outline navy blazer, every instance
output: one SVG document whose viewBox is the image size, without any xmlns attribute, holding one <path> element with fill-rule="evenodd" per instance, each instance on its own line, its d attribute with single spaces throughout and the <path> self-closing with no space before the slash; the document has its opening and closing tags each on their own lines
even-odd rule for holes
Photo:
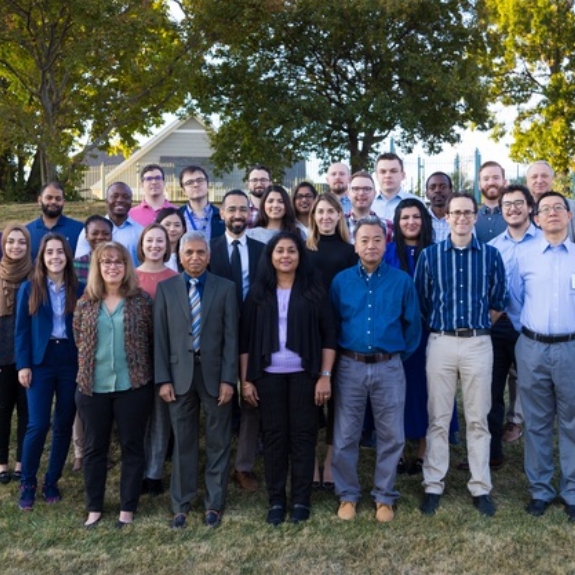
<svg viewBox="0 0 575 575">
<path fill-rule="evenodd" d="M 15 348 L 16 370 L 30 368 L 34 365 L 40 365 L 43 361 L 49 341 L 51 337 L 53 321 L 52 308 L 49 296 L 47 301 L 41 305 L 36 314 L 30 316 L 29 311 L 29 301 L 31 290 L 31 281 L 25 281 L 20 287 L 17 298 L 15 332 Z M 65 320 L 68 339 L 75 345 L 72 326 L 73 314 L 68 313 Z M 86 284 L 79 282 L 77 293 L 78 300 L 83 293 Z"/>
<path fill-rule="evenodd" d="M 208 240 L 219 237 L 223 235 L 225 231 L 225 224 L 220 215 L 219 209 L 212 203 L 212 214 L 210 227 L 211 235 Z M 178 211 L 183 217 L 187 227 L 187 221 L 184 214 L 187 206 L 187 204 L 186 204 L 178 209 Z M 192 230 L 186 229 L 187 232 Z"/>
<path fill-rule="evenodd" d="M 211 251 L 209 269 L 213 274 L 233 281 L 231 265 L 226 237 L 222 236 L 214 239 L 210 242 Z M 260 258 L 265 248 L 265 244 L 261 242 L 248 237 L 247 241 L 249 264 L 249 278 L 250 288 L 253 283 Z M 242 302 L 239 302 L 241 307 Z"/>
</svg>

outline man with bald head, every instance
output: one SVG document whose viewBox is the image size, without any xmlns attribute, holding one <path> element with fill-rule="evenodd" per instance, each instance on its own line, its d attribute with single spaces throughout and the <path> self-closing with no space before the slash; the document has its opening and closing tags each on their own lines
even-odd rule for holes
<svg viewBox="0 0 575 575">
<path fill-rule="evenodd" d="M 132 206 L 132 190 L 125 182 L 114 182 L 108 186 L 105 197 L 106 201 L 107 213 L 105 217 L 113 223 L 112 240 L 124 245 L 129 252 L 135 266 L 139 265 L 137 254 L 137 249 L 140 236 L 144 228 L 129 216 L 129 212 Z M 90 246 L 86 238 L 85 230 L 81 230 L 74 258 L 78 258 L 90 252 Z"/>
<path fill-rule="evenodd" d="M 526 174 L 527 187 L 533 196 L 536 203 L 544 193 L 553 190 L 554 175 L 554 171 L 550 164 L 544 160 L 539 160 L 532 163 L 528 168 Z M 569 237 L 571 241 L 575 241 L 575 219 L 571 219 L 568 228 Z M 568 199 L 567 200 L 572 214 L 575 212 L 575 201 Z"/>
<path fill-rule="evenodd" d="M 342 206 L 344 213 L 348 213 L 352 207 L 351 202 L 348 196 L 348 188 L 351 174 L 348 166 L 344 163 L 338 162 L 339 163 L 334 163 L 329 167 L 326 178 L 326 181 L 329 187 L 329 190 L 337 196 Z"/>
</svg>

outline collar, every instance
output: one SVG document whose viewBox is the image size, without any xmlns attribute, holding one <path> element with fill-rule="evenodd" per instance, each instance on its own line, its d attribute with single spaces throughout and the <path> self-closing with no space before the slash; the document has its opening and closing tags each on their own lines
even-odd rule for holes
<svg viewBox="0 0 575 575">
<path fill-rule="evenodd" d="M 228 247 L 232 247 L 232 245 L 233 241 L 237 239 L 242 247 L 247 245 L 247 236 L 244 232 L 240 238 L 235 238 L 229 235 L 228 231 L 226 230 L 225 234 L 224 234 Z"/>
<path fill-rule="evenodd" d="M 471 239 L 471 243 L 462 250 L 466 250 L 470 248 L 476 250 L 481 251 L 481 244 L 473 233 Z M 460 248 L 456 248 L 451 241 L 451 235 L 450 233 L 444 242 L 443 250 L 445 251 L 452 250 L 456 250 L 454 249 L 460 250 Z"/>
<path fill-rule="evenodd" d="M 509 234 L 509 230 L 508 226 L 502 234 L 503 238 L 512 241 L 516 243 L 520 243 L 530 238 L 535 238 L 539 236 L 541 232 L 532 222 L 526 230 L 523 237 L 517 241 Z"/>
<path fill-rule="evenodd" d="M 207 270 L 206 270 L 197 278 L 198 280 L 198 284 L 203 288 L 205 285 L 207 277 Z M 190 285 L 191 277 L 187 272 L 183 272 L 183 276 L 185 280 L 187 288 L 189 289 Z"/>
<path fill-rule="evenodd" d="M 495 214 L 501 214 L 502 212 L 500 206 L 495 206 L 494 208 L 490 208 L 487 206 L 483 205 L 479 208 L 478 212 L 486 215 Z"/>
<path fill-rule="evenodd" d="M 63 281 L 58 289 L 57 284 L 52 280 L 49 278 L 47 278 L 47 283 L 49 290 L 56 294 L 61 292 L 65 290 L 65 286 Z"/>
<path fill-rule="evenodd" d="M 396 198 L 403 199 L 404 199 L 405 192 L 404 191 L 402 187 L 400 187 L 400 188 L 396 194 L 390 198 L 385 197 L 379 187 L 375 198 L 374 201 L 378 199 L 388 202 L 395 200 Z"/>
<path fill-rule="evenodd" d="M 366 270 L 360 260 L 357 265 L 357 269 L 359 276 L 367 280 L 371 277 L 367 274 L 370 274 Z M 380 263 L 371 274 L 371 276 L 375 275 L 379 277 L 381 276 L 382 272 L 387 265 L 382 259 Z"/>
<path fill-rule="evenodd" d="M 553 245 L 548 241 L 543 233 L 541 232 L 539 248 L 542 254 L 547 251 L 558 248 L 563 251 L 567 251 L 570 255 L 575 255 L 575 244 L 569 238 L 568 234 L 563 242 Z"/>
</svg>

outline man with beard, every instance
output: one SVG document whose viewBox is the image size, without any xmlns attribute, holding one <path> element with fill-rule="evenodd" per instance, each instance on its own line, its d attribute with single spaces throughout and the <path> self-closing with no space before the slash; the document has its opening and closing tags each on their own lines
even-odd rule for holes
<svg viewBox="0 0 575 575">
<path fill-rule="evenodd" d="M 262 164 L 256 164 L 250 171 L 248 177 L 248 189 L 250 194 L 249 205 L 249 212 L 248 227 L 250 228 L 254 227 L 258 218 L 261 198 L 266 189 L 272 182 L 270 169 L 266 166 Z"/>
<path fill-rule="evenodd" d="M 450 227 L 445 217 L 447 200 L 453 192 L 453 187 L 451 178 L 445 172 L 435 172 L 429 176 L 426 182 L 426 196 L 430 203 L 429 212 L 431 216 L 434 233 L 434 240 L 436 243 L 446 239 L 450 232 Z"/>
<path fill-rule="evenodd" d="M 113 226 L 112 236 L 112 240 L 124 245 L 129 252 L 135 266 L 139 266 L 139 261 L 137 255 L 137 249 L 140 236 L 144 228 L 130 217 L 129 214 L 132 204 L 132 190 L 125 182 L 114 182 L 106 189 L 106 203 L 107 211 L 106 218 L 110 220 Z M 89 243 L 87 239 L 85 230 L 83 230 L 79 237 L 75 255 L 75 259 L 91 252 Z"/>
<path fill-rule="evenodd" d="M 249 212 L 249 201 L 247 196 L 242 190 L 234 189 L 227 192 L 223 198 L 220 213 L 226 227 L 225 235 L 211 240 L 211 251 L 210 270 L 213 274 L 234 281 L 236 288 L 236 295 L 240 311 L 256 273 L 257 265 L 264 248 L 264 244 L 247 236 L 245 232 L 248 224 Z M 259 428 L 259 409 L 243 401 L 241 408 L 239 432 L 233 478 L 244 491 L 257 491 L 258 483 L 252 471 L 256 459 Z"/>
<path fill-rule="evenodd" d="M 350 212 L 352 208 L 351 202 L 348 196 L 348 188 L 350 181 L 350 169 L 346 164 L 340 163 L 334 163 L 329 167 L 326 178 L 326 181 L 329 187 L 329 190 L 337 196 L 342 206 L 344 213 Z"/>
<path fill-rule="evenodd" d="M 53 232 L 58 233 L 65 237 L 69 244 L 73 253 L 76 249 L 78 238 L 83 228 L 83 223 L 79 221 L 69 218 L 63 215 L 64 199 L 64 190 L 62 185 L 58 182 L 50 182 L 42 187 L 38 200 L 42 213 L 40 217 L 27 224 L 27 228 L 30 234 L 31 240 L 31 252 L 32 260 L 35 261 L 39 248 L 43 236 L 49 232 Z"/>
<path fill-rule="evenodd" d="M 528 167 L 526 174 L 527 186 L 536 203 L 543 193 L 553 190 L 554 175 L 554 171 L 549 163 L 544 160 L 537 160 Z M 568 229 L 570 239 L 575 242 L 575 218 L 570 219 Z M 571 199 L 567 199 L 571 213 L 575 213 L 575 201 Z"/>
<path fill-rule="evenodd" d="M 482 164 L 479 170 L 479 184 L 481 193 L 483 197 L 483 202 L 478 212 L 475 227 L 475 233 L 477 238 L 480 242 L 487 243 L 506 229 L 506 224 L 499 203 L 499 199 L 501 191 L 506 184 L 504 169 L 501 165 L 493 161 L 489 161 Z"/>
</svg>

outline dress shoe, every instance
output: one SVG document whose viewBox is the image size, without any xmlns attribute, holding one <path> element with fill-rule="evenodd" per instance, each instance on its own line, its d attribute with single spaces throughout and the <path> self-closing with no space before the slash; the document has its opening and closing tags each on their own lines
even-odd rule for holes
<svg viewBox="0 0 575 575">
<path fill-rule="evenodd" d="M 74 459 L 74 463 L 72 469 L 72 471 L 77 473 L 78 472 L 82 471 L 83 465 L 83 458 L 79 457 L 78 457 Z"/>
<path fill-rule="evenodd" d="M 506 442 L 512 442 L 516 441 L 521 437 L 523 433 L 521 425 L 516 424 L 512 422 L 508 422 L 505 426 L 505 430 L 501 439 Z"/>
<path fill-rule="evenodd" d="M 266 521 L 269 525 L 277 526 L 284 522 L 285 518 L 285 506 L 277 504 L 272 506 L 268 509 Z"/>
<path fill-rule="evenodd" d="M 53 504 L 59 502 L 62 498 L 61 493 L 57 485 L 53 484 L 54 485 L 48 485 L 44 484 L 42 488 L 42 491 L 44 499 L 47 504 Z"/>
<path fill-rule="evenodd" d="M 335 485 L 333 481 L 323 481 L 322 486 L 323 490 L 328 491 L 334 491 L 335 487 Z"/>
<path fill-rule="evenodd" d="M 383 523 L 392 521 L 394 517 L 394 512 L 392 506 L 387 504 L 380 503 L 376 503 L 376 513 L 375 517 L 378 522 Z"/>
<path fill-rule="evenodd" d="M 186 523 L 186 515 L 182 513 L 179 513 L 175 515 L 173 519 L 170 523 L 170 527 L 173 529 L 182 529 L 185 527 Z"/>
<path fill-rule="evenodd" d="M 501 469 L 504 463 L 504 458 L 492 458 L 489 462 L 490 469 L 495 471 Z M 469 471 L 470 469 L 468 460 L 461 462 L 457 464 L 456 468 L 461 471 Z"/>
<path fill-rule="evenodd" d="M 542 516 L 545 512 L 549 506 L 549 502 L 539 499 L 533 498 L 525 508 L 525 511 L 529 514 L 536 517 Z"/>
<path fill-rule="evenodd" d="M 564 508 L 566 513 L 568 517 L 568 521 L 571 522 L 575 522 L 575 505 L 568 505 L 566 504 Z"/>
<path fill-rule="evenodd" d="M 214 510 L 206 510 L 204 522 L 207 527 L 214 529 L 220 526 L 221 522 L 221 512 Z"/>
<path fill-rule="evenodd" d="M 404 458 L 402 457 L 401 457 L 397 465 L 397 474 L 399 475 L 406 474 L 407 472 L 407 464 Z"/>
<path fill-rule="evenodd" d="M 28 511 L 32 510 L 35 502 L 36 492 L 36 485 L 31 486 L 21 485 L 20 488 L 20 494 L 19 498 L 18 505 L 21 510 Z"/>
<path fill-rule="evenodd" d="M 22 473 L 20 469 L 18 470 L 14 470 L 12 473 L 12 480 L 16 482 L 20 482 L 22 477 Z"/>
<path fill-rule="evenodd" d="M 125 522 L 127 521 L 117 520 L 116 524 L 115 525 L 116 529 L 120 530 L 133 523 L 133 521 Z"/>
<path fill-rule="evenodd" d="M 356 516 L 356 507 L 357 503 L 355 502 L 342 500 L 340 503 L 337 514 L 339 519 L 346 521 L 353 520 Z"/>
<path fill-rule="evenodd" d="M 90 523 L 85 522 L 84 525 L 85 529 L 89 530 L 94 529 L 96 528 L 101 521 L 102 519 L 102 515 L 99 516 L 99 517 Z"/>
<path fill-rule="evenodd" d="M 294 504 L 291 515 L 290 521 L 295 524 L 308 520 L 310 516 L 310 507 L 306 505 L 302 504 Z"/>
<path fill-rule="evenodd" d="M 432 516 L 430 515 L 434 515 L 439 505 L 441 495 L 432 493 L 426 493 L 423 501 L 420 507 L 421 514 Z"/>
<path fill-rule="evenodd" d="M 473 497 L 473 503 L 477 510 L 483 515 L 487 517 L 491 517 L 495 515 L 496 509 L 490 495 L 487 494 L 479 496 Z"/>
<path fill-rule="evenodd" d="M 412 463 L 408 470 L 408 474 L 411 475 L 418 475 L 422 474 L 422 472 L 424 461 L 422 458 L 416 458 Z"/>
<path fill-rule="evenodd" d="M 234 470 L 233 478 L 238 485 L 244 490 L 250 492 L 255 492 L 259 490 L 259 485 L 257 480 L 253 472 L 248 472 L 244 471 Z"/>
<path fill-rule="evenodd" d="M 11 481 L 12 477 L 9 471 L 5 469 L 5 471 L 0 472 L 0 484 L 4 484 L 5 485 L 9 483 Z"/>
</svg>

